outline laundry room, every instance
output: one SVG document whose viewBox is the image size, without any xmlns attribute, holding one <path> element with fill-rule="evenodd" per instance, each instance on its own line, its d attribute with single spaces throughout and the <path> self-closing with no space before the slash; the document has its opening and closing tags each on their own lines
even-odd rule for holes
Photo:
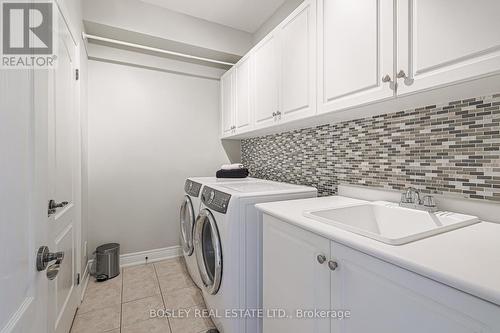
<svg viewBox="0 0 500 333">
<path fill-rule="evenodd" d="M 500 333 L 500 13 L 498 0 L 0 0 L 0 156 L 0 228 L 0 333 L 328 333 L 337 332 L 354 333 Z"/>
</svg>

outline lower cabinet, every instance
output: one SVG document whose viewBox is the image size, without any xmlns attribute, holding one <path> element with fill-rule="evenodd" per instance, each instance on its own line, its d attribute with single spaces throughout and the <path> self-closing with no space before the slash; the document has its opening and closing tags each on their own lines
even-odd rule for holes
<svg viewBox="0 0 500 333">
<path fill-rule="evenodd" d="M 279 316 L 266 316 L 263 323 L 263 333 L 279 332 L 316 333 L 320 332 L 371 333 L 403 332 L 408 333 L 434 332 L 439 333 L 471 333 L 500 332 L 500 307 L 427 278 L 299 228 L 270 216 L 264 214 L 263 271 L 263 304 L 265 309 L 281 309 L 286 311 L 286 319 Z"/>
<path fill-rule="evenodd" d="M 282 309 L 287 311 L 287 318 L 264 319 L 264 332 L 274 333 L 281 332 L 299 332 L 318 333 L 330 331 L 330 320 L 305 320 L 295 317 L 295 309 L 328 309 L 330 305 L 330 279 L 329 270 L 326 263 L 330 253 L 330 241 L 326 239 L 278 221 L 266 216 L 264 221 L 263 242 L 263 301 L 265 309 Z M 324 260 L 324 264 L 319 263 L 317 259 Z M 288 315 L 294 316 L 290 319 Z"/>
</svg>

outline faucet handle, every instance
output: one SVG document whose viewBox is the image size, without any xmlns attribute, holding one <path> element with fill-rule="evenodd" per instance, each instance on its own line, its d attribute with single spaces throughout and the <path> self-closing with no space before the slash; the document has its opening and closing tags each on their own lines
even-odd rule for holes
<svg viewBox="0 0 500 333">
<path fill-rule="evenodd" d="M 433 196 L 428 195 L 423 198 L 423 205 L 426 207 L 432 208 L 436 207 L 436 204 Z"/>
<path fill-rule="evenodd" d="M 416 189 L 412 187 L 408 188 L 405 194 L 406 196 L 406 203 L 419 204 L 420 204 L 420 192 Z"/>
</svg>

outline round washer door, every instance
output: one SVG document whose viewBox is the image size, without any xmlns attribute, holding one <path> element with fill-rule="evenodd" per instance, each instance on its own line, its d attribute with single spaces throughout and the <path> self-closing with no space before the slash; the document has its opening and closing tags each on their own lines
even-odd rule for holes
<svg viewBox="0 0 500 333">
<path fill-rule="evenodd" d="M 193 233 L 194 229 L 195 217 L 192 202 L 189 196 L 186 195 L 181 206 L 180 213 L 180 222 L 181 240 L 181 244 L 184 254 L 188 256 L 192 255 L 194 250 L 193 241 Z"/>
<path fill-rule="evenodd" d="M 222 275 L 222 254 L 221 243 L 217 226 L 214 218 L 211 212 L 207 209 L 203 209 L 199 214 L 196 220 L 194 234 L 194 243 L 198 267 L 205 289 L 208 293 L 213 295 L 217 293 L 220 287 Z"/>
</svg>

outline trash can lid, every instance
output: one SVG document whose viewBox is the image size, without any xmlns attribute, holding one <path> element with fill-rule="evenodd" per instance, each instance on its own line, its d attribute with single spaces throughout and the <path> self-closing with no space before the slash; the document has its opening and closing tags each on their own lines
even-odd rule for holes
<svg viewBox="0 0 500 333">
<path fill-rule="evenodd" d="M 120 244 L 116 243 L 107 243 L 109 244 L 104 244 L 100 246 L 97 247 L 96 252 L 100 253 L 107 252 L 113 250 L 115 250 L 120 247 Z"/>
</svg>

